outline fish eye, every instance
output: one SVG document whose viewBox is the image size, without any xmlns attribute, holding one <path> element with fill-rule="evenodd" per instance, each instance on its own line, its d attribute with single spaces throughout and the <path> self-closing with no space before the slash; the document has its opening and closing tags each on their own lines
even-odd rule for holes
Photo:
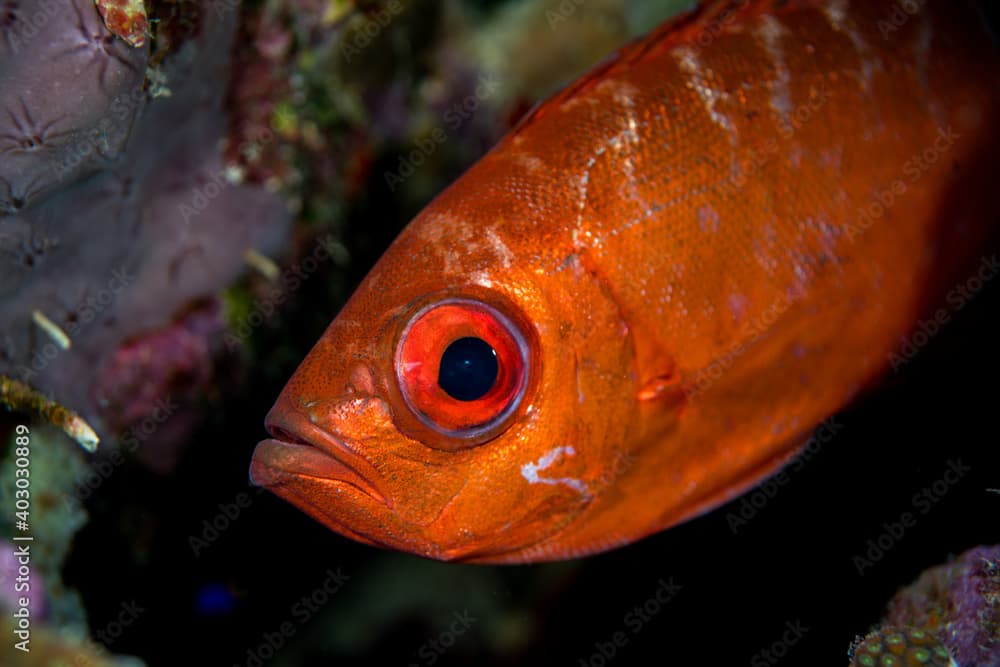
<svg viewBox="0 0 1000 667">
<path fill-rule="evenodd" d="M 476 337 L 465 337 L 456 340 L 447 347 L 441 357 L 438 380 L 438 384 L 448 395 L 457 400 L 469 402 L 479 399 L 486 395 L 496 382 L 499 370 L 496 352 L 486 341 Z"/>
<path fill-rule="evenodd" d="M 495 437 L 506 429 L 524 394 L 528 373 L 528 347 L 520 327 L 496 308 L 480 301 L 456 298 L 435 303 L 418 311 L 404 329 L 397 345 L 395 364 L 398 388 L 410 412 L 435 435 L 448 437 L 447 449 L 479 444 Z M 441 443 L 433 436 L 427 444 L 435 446 Z"/>
</svg>

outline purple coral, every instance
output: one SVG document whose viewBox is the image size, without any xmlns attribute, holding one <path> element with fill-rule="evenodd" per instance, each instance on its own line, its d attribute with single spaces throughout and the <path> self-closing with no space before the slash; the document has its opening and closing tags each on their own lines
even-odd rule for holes
<svg viewBox="0 0 1000 667">
<path fill-rule="evenodd" d="M 49 194 L 105 167 L 124 152 L 134 119 L 145 99 L 142 90 L 148 50 L 130 46 L 107 31 L 91 0 L 1 0 L 0 5 L 0 216 L 24 210 Z"/>
<path fill-rule="evenodd" d="M 213 378 L 214 359 L 218 356 L 225 326 L 219 301 L 211 300 L 196 305 L 162 328 L 142 333 L 126 341 L 112 353 L 94 382 L 94 395 L 108 429 L 123 434 L 122 444 L 129 449 L 141 445 L 140 456 L 147 466 L 159 472 L 168 472 L 176 462 L 178 451 L 176 445 L 199 417 L 198 406 L 201 398 L 210 388 Z"/>
<path fill-rule="evenodd" d="M 90 0 L 74 0 L 73 8 L 47 18 L 29 43 L 9 30 L 0 41 L 0 110 L 0 125 L 11 115 L 23 120 L 22 101 L 31 114 L 31 128 L 48 133 L 51 141 L 30 152 L 19 145 L 12 125 L 2 125 L 1 133 L 15 138 L 0 144 L 0 338 L 0 373 L 22 380 L 81 414 L 103 437 L 117 434 L 156 404 L 147 397 L 168 387 L 163 378 L 191 377 L 203 388 L 206 378 L 188 372 L 197 355 L 177 354 L 178 333 L 184 333 L 185 349 L 209 349 L 219 327 L 175 327 L 193 305 L 211 302 L 247 270 L 243 257 L 248 248 L 270 256 L 282 250 L 290 231 L 290 214 L 279 194 L 242 182 L 225 168 L 222 147 L 229 128 L 223 103 L 238 12 L 212 12 L 208 1 L 190 9 L 200 16 L 197 27 L 162 58 L 156 78 L 163 95 L 147 100 L 141 90 L 146 65 L 145 50 L 132 48 L 106 31 Z M 108 133 L 97 158 L 57 175 L 63 160 L 91 138 L 94 129 Z M 64 85 L 41 85 L 45 53 L 77 77 Z M 64 330 L 73 345 L 63 350 L 32 322 L 37 309 Z M 45 2 L 14 6 L 2 0 L 16 26 Z M 160 356 L 155 374 L 143 376 L 137 353 Z M 211 365 L 201 359 L 198 373 L 211 373 Z M 134 394 L 119 413 L 126 392 Z"/>
<path fill-rule="evenodd" d="M 912 585 L 898 593 L 889 604 L 887 618 L 889 624 L 919 627 L 936 634 L 950 650 L 958 664 L 982 667 L 1000 667 L 1000 545 L 990 547 L 982 546 L 969 550 L 951 562 L 925 571 Z"/>
<path fill-rule="evenodd" d="M 15 610 L 23 606 L 19 600 L 23 597 L 27 598 L 29 602 L 27 606 L 36 617 L 43 618 L 47 613 L 44 583 L 38 574 L 33 571 L 26 575 L 27 567 L 21 561 L 23 557 L 19 558 L 18 552 L 26 549 L 24 542 L 16 545 L 6 541 L 0 541 L 0 607 L 8 611 Z M 28 583 L 27 591 L 22 587 Z"/>
</svg>

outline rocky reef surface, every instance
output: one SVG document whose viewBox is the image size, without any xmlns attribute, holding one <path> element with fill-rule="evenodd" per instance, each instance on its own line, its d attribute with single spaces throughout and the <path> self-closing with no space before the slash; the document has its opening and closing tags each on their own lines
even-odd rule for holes
<svg viewBox="0 0 1000 667">
<path fill-rule="evenodd" d="M 246 183 L 226 165 L 223 149 L 230 129 L 225 101 L 238 13 L 213 11 L 209 3 L 184 3 L 182 16 L 161 18 L 165 38 L 149 47 L 134 47 L 107 31 L 94 4 L 85 0 L 9 0 L 3 15 L 0 64 L 0 308 L 0 373 L 27 383 L 80 413 L 105 438 L 142 423 L 164 400 L 177 402 L 212 381 L 209 348 L 224 328 L 221 309 L 213 305 L 223 290 L 248 271 L 245 255 L 249 249 L 263 256 L 278 254 L 288 243 L 292 217 L 282 197 L 260 184 Z M 152 393 L 136 386 L 135 378 L 166 377 Z M 137 341 L 152 337 L 159 343 L 136 355 Z M 200 314 L 198 326 L 191 327 L 193 311 Z"/>
<path fill-rule="evenodd" d="M 887 605 L 884 623 L 852 648 L 852 667 L 868 667 L 900 665 L 929 665 L 934 664 L 985 667 L 1000 667 L 1000 546 L 980 546 L 969 550 L 946 563 L 927 569 L 910 585 L 899 591 Z"/>
</svg>

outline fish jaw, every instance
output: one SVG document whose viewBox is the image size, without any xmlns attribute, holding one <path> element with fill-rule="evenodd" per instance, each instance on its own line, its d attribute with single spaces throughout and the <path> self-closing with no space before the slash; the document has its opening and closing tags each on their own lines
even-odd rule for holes
<svg viewBox="0 0 1000 667">
<path fill-rule="evenodd" d="M 398 523 L 389 489 L 379 472 L 367 458 L 353 450 L 345 440 L 314 423 L 306 411 L 295 409 L 296 402 L 283 393 L 266 417 L 265 426 L 272 438 L 261 441 L 254 450 L 250 470 L 250 479 L 253 484 L 265 488 L 303 511 L 331 529 L 345 536 L 373 546 L 389 546 L 374 526 L 384 526 Z M 410 549 L 427 550 L 411 537 L 404 541 Z M 399 527 L 392 531 L 399 535 Z"/>
<path fill-rule="evenodd" d="M 256 445 L 249 476 L 254 484 L 264 487 L 334 531 L 346 537 L 372 546 L 409 552 L 426 558 L 444 561 L 487 563 L 512 563 L 525 561 L 518 554 L 557 534 L 583 510 L 573 492 L 557 489 L 529 503 L 530 507 L 504 531 L 491 531 L 474 539 L 457 541 L 454 537 L 462 532 L 455 522 L 456 509 L 464 502 L 458 498 L 456 508 L 446 508 L 439 519 L 427 526 L 416 525 L 402 520 L 381 497 L 370 491 L 372 484 L 341 461 L 311 445 L 268 439 Z M 556 525 L 552 525 L 549 520 L 553 513 L 565 517 Z M 577 505 L 575 512 L 566 510 Z"/>
<path fill-rule="evenodd" d="M 284 473 L 289 474 L 309 475 L 349 485 L 362 492 L 372 500 L 392 509 L 392 502 L 382 490 L 377 469 L 363 456 L 355 452 L 340 438 L 313 423 L 303 414 L 291 411 L 284 401 L 280 400 L 266 418 L 265 427 L 273 437 L 260 443 L 254 453 L 251 471 L 251 478 L 255 484 L 271 487 L 282 482 Z"/>
<path fill-rule="evenodd" d="M 255 485 L 272 489 L 288 482 L 290 476 L 303 475 L 338 482 L 364 494 L 374 501 L 384 503 L 384 498 L 380 497 L 370 484 L 354 470 L 337 459 L 310 445 L 293 443 L 274 439 L 266 439 L 258 444 L 254 453 L 250 471 L 250 479 Z"/>
<path fill-rule="evenodd" d="M 360 525 L 355 521 L 351 521 L 347 512 L 339 513 L 331 512 L 329 506 L 335 505 L 346 510 L 350 508 L 364 508 L 365 517 L 388 512 L 388 508 L 365 490 L 366 485 L 358 477 L 357 473 L 333 457 L 310 445 L 291 443 L 273 439 L 268 439 L 259 443 L 254 452 L 250 470 L 251 482 L 270 491 L 340 534 L 370 545 L 379 546 L 379 540 L 351 527 Z M 343 516 L 345 520 L 338 520 L 338 516 Z"/>
<path fill-rule="evenodd" d="M 254 452 L 250 470 L 251 482 L 267 489 L 334 531 L 348 538 L 373 546 L 404 551 L 435 560 L 487 563 L 520 562 L 519 553 L 553 537 L 582 512 L 587 503 L 581 504 L 578 491 L 540 484 L 535 493 L 522 497 L 520 512 L 507 517 L 505 529 L 476 530 L 468 523 L 481 492 L 468 493 L 479 483 L 469 480 L 429 524 L 420 524 L 407 520 L 394 506 L 394 500 L 400 503 L 415 500 L 401 491 L 393 495 L 392 488 L 370 464 L 361 462 L 343 441 L 313 425 L 302 415 L 273 416 L 282 404 L 281 399 L 266 421 L 268 430 L 274 436 L 259 443 Z M 560 466 L 552 465 L 551 470 L 555 475 Z M 562 518 L 553 523 L 554 515 Z"/>
<path fill-rule="evenodd" d="M 358 482 L 355 472 L 332 457 L 312 446 L 267 439 L 259 443 L 254 452 L 250 470 L 251 482 L 270 491 L 337 533 L 359 542 L 373 546 L 387 546 L 375 536 L 364 529 L 374 516 L 388 521 L 393 516 L 386 506 L 367 493 Z"/>
<path fill-rule="evenodd" d="M 255 449 L 250 468 L 250 479 L 253 484 L 265 488 L 337 533 L 354 540 L 373 546 L 402 549 L 441 560 L 443 555 L 416 534 L 402 525 L 393 509 L 389 496 L 384 495 L 367 466 L 357 466 L 357 460 L 329 434 L 317 441 L 308 442 L 292 432 L 269 425 L 269 430 L 283 439 L 272 438 L 261 441 Z M 386 526 L 395 539 L 387 540 L 384 533 Z M 335 449 L 328 450 L 320 443 L 334 443 Z"/>
</svg>

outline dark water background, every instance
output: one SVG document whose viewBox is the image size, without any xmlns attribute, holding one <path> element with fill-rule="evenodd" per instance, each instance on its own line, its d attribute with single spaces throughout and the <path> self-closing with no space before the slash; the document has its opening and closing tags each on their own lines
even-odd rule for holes
<svg viewBox="0 0 1000 667">
<path fill-rule="evenodd" d="M 193 437 L 174 475 L 164 477 L 127 463 L 87 503 L 93 519 L 78 535 L 64 577 L 83 594 L 93 633 L 107 632 L 125 604 L 133 603 L 143 611 L 107 645 L 113 653 L 138 655 L 150 665 L 719 665 L 845 665 L 850 641 L 876 624 L 889 597 L 925 569 L 977 545 L 1000 543 L 1000 490 L 1000 439 L 997 432 L 1000 322 L 1000 288 L 993 279 L 897 373 L 891 373 L 835 419 L 840 429 L 792 470 L 736 533 L 730 524 L 745 502 L 741 498 L 700 518 L 616 551 L 569 563 L 500 567 L 440 564 L 359 545 L 330 532 L 289 505 L 248 485 L 247 471 L 254 446 L 264 435 L 263 418 L 282 386 L 349 293 L 416 209 L 400 203 L 386 188 L 379 165 L 362 201 L 348 216 L 345 241 L 354 259 L 347 271 L 325 265 L 282 314 L 282 327 L 260 329 L 258 348 L 279 347 L 283 352 L 256 364 L 243 389 L 223 398 Z M 969 468 L 954 485 L 941 484 L 947 470 Z M 676 592 L 664 603 L 655 598 L 667 583 Z M 914 525 L 897 530 L 904 512 L 914 515 Z M 873 560 L 860 575 L 857 556 Z M 206 539 L 195 555 L 192 537 Z M 206 532 L 204 521 L 225 527 Z M 880 538 L 887 549 L 869 549 Z"/>
</svg>

